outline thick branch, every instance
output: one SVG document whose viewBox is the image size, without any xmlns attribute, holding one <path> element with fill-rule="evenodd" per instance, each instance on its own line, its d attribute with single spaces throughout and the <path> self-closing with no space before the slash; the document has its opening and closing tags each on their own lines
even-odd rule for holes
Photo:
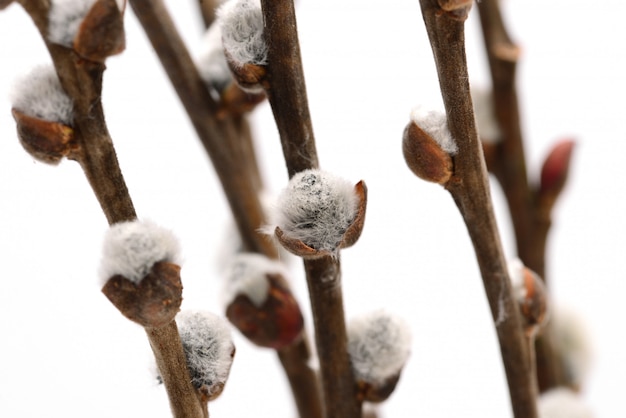
<svg viewBox="0 0 626 418">
<path fill-rule="evenodd" d="M 521 319 L 513 298 L 505 260 L 493 211 L 486 170 L 481 148 L 477 135 L 469 89 L 464 40 L 464 22 L 467 10 L 462 15 L 456 11 L 444 12 L 436 0 L 420 0 L 422 12 L 432 47 L 439 76 L 439 80 L 448 119 L 448 126 L 459 147 L 458 155 L 454 159 L 455 171 L 447 186 L 461 212 L 473 244 L 496 329 L 508 382 L 513 411 L 516 418 L 537 418 L 536 390 L 529 362 L 530 358 L 522 329 Z"/>
<path fill-rule="evenodd" d="M 262 5 L 265 23 L 265 38 L 268 45 L 268 96 L 280 136 L 289 176 L 290 178 L 297 173 L 306 169 L 319 166 L 310 114 L 300 52 L 294 6 L 292 0 L 285 0 L 273 1 L 262 0 Z"/>
<path fill-rule="evenodd" d="M 304 262 L 316 334 L 316 338 L 327 418 L 360 418 L 362 404 L 357 400 L 356 386 L 352 372 L 347 347 L 347 335 L 344 317 L 343 300 L 341 288 L 341 272 L 339 259 L 326 256 L 318 259 L 308 260 Z"/>
</svg>

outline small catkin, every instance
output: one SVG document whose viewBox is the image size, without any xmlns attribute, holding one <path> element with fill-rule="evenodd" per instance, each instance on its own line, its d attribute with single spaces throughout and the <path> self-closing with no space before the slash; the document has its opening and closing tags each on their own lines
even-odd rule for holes
<svg viewBox="0 0 626 418">
<path fill-rule="evenodd" d="M 538 400 L 538 412 L 539 418 L 593 418 L 593 414 L 581 399 L 579 394 L 568 388 L 562 387 L 555 388 L 541 394 Z"/>
<path fill-rule="evenodd" d="M 233 358 L 234 348 L 229 324 L 225 319 L 209 312 L 197 310 L 184 310 L 177 315 L 176 320 L 193 386 L 197 388 L 206 387 L 211 393 L 211 388 L 226 384 Z"/>
<path fill-rule="evenodd" d="M 48 19 L 48 40 L 53 43 L 59 44 L 71 48 L 80 26 L 82 22 L 96 0 L 55 0 L 51 2 Z"/>
<path fill-rule="evenodd" d="M 222 41 L 222 36 L 221 25 L 215 22 L 207 31 L 203 39 L 203 49 L 196 63 L 200 75 L 204 82 L 218 91 L 222 90 L 226 87 L 233 81 L 233 77 L 227 62 Z"/>
<path fill-rule="evenodd" d="M 29 116 L 43 120 L 71 125 L 73 121 L 73 102 L 63 89 L 60 83 L 57 73 L 52 65 L 43 65 L 36 67 L 27 74 L 19 79 L 14 83 L 10 98 L 13 108 Z"/>
<path fill-rule="evenodd" d="M 336 252 L 348 227 L 352 224 L 356 216 L 359 202 L 353 185 L 348 181 L 321 170 L 306 170 L 293 176 L 287 187 L 278 198 L 277 209 L 274 218 L 275 223 L 284 233 L 287 237 L 300 240 L 305 244 L 314 249 Z"/>
<path fill-rule="evenodd" d="M 448 128 L 446 114 L 443 112 L 426 108 L 422 106 L 417 106 L 412 111 L 409 118 L 424 131 L 430 135 L 433 139 L 443 150 L 449 154 L 454 155 L 458 152 L 458 147 Z"/>
<path fill-rule="evenodd" d="M 260 0 L 231 0 L 224 3 L 217 11 L 218 22 L 221 28 L 223 44 L 224 49 L 229 55 L 232 61 L 236 66 L 240 67 L 246 64 L 264 65 L 267 64 L 267 46 L 264 36 L 264 23 Z"/>
<path fill-rule="evenodd" d="M 402 319 L 383 310 L 378 310 L 353 319 L 347 325 L 348 341 L 348 349 L 355 379 L 372 384 L 380 384 L 400 373 L 409 356 L 411 348 L 411 337 L 409 325 Z"/>
<path fill-rule="evenodd" d="M 180 264 L 179 244 L 177 239 L 172 232 L 151 222 L 137 220 L 118 223 L 111 226 L 105 235 L 100 271 L 100 276 L 104 284 L 111 276 L 120 275 L 131 281 L 138 283 L 145 277 L 155 263 L 162 261 Z"/>
</svg>

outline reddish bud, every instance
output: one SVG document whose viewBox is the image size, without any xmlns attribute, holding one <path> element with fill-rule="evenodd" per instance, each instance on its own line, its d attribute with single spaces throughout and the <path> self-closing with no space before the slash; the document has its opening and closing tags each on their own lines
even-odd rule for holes
<svg viewBox="0 0 626 418">
<path fill-rule="evenodd" d="M 559 142 L 554 146 L 548 155 L 542 167 L 541 174 L 540 193 L 544 195 L 549 195 L 555 198 L 560 193 L 566 182 L 568 175 L 573 151 L 575 143 L 573 140 L 567 139 Z"/>
<path fill-rule="evenodd" d="M 125 36 L 123 24 L 123 16 L 115 0 L 97 0 L 91 8 L 81 24 L 73 44 L 74 50 L 82 57 L 92 61 L 99 62 L 105 61 L 107 57 L 120 53 L 125 49 Z"/>
<path fill-rule="evenodd" d="M 139 282 L 135 283 L 120 275 L 115 275 L 108 280 L 102 290 L 106 296 L 120 311 L 127 318 L 145 327 L 161 327 L 172 321 L 180 309 L 182 301 L 182 285 L 180 277 L 180 266 L 167 262 L 157 262 L 152 267 L 149 273 Z"/>
<path fill-rule="evenodd" d="M 303 317 L 298 304 L 282 276 L 278 274 L 265 274 L 269 284 L 267 297 L 261 306 L 256 306 L 245 294 L 240 294 L 227 306 L 226 316 L 248 339 L 259 346 L 277 349 L 290 345 L 300 338 L 303 328 Z"/>
<path fill-rule="evenodd" d="M 17 125 L 17 132 L 20 142 L 26 151 L 36 159 L 42 162 L 50 164 L 58 164 L 62 158 L 67 156 L 78 147 L 73 141 L 74 136 L 74 132 L 72 128 L 61 123 L 49 121 L 29 116 L 13 108 L 12 113 Z"/>
<path fill-rule="evenodd" d="M 413 173 L 424 180 L 444 185 L 448 182 L 453 172 L 453 165 L 451 156 L 445 151 L 441 147 L 430 135 L 423 130 L 415 122 L 410 122 L 404 130 L 403 139 L 403 152 L 405 160 L 407 164 Z"/>
</svg>

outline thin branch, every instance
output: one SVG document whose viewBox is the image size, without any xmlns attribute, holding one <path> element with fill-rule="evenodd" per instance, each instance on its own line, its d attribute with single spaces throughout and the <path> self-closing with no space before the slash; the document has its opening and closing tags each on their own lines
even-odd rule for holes
<svg viewBox="0 0 626 418">
<path fill-rule="evenodd" d="M 107 219 L 109 224 L 136 219 L 136 213 L 118 164 L 113 144 L 106 127 L 101 101 L 102 74 L 105 68 L 103 64 L 89 61 L 77 56 L 73 50 L 47 42 L 47 18 L 50 4 L 47 0 L 36 1 L 20 0 L 21 4 L 33 20 L 46 44 L 64 89 L 74 102 L 74 123 L 75 139 L 80 145 L 78 152 L 74 157 L 79 162 L 87 177 Z M 176 417 L 202 418 L 203 414 L 190 379 L 175 321 L 163 327 L 146 330 L 170 398 L 172 410 Z M 190 409 L 197 409 L 195 413 L 190 413 Z"/>
<path fill-rule="evenodd" d="M 264 34 L 268 45 L 267 92 L 280 136 L 289 177 L 301 171 L 319 166 L 308 103 L 300 53 L 294 5 L 292 0 L 262 1 L 265 29 Z M 341 287 L 341 273 L 339 259 L 327 256 L 312 260 L 305 259 L 304 264 L 314 320 L 317 349 L 320 363 L 326 418 L 356 418 L 361 416 L 361 405 L 357 398 L 356 386 L 350 365 L 347 349 L 347 338 Z"/>
<path fill-rule="evenodd" d="M 544 208 L 535 191 L 531 189 L 528 180 L 515 79 L 517 62 L 519 55 L 518 47 L 512 42 L 506 30 L 498 0 L 485 0 L 478 3 L 481 26 L 492 77 L 495 116 L 502 133 L 502 139 L 497 145 L 496 156 L 492 163 L 492 170 L 500 183 L 507 201 L 515 234 L 518 257 L 546 282 L 546 249 L 547 239 L 551 224 L 551 207 Z M 537 377 L 540 392 L 563 384 L 567 381 L 551 337 L 551 325 L 548 325 L 536 342 Z"/>
<path fill-rule="evenodd" d="M 169 14 L 160 0 L 131 0 L 131 4 L 185 108 L 201 141 L 210 157 L 217 172 L 227 197 L 245 247 L 248 251 L 260 253 L 272 258 L 279 257 L 273 244 L 258 233 L 259 228 L 265 224 L 265 219 L 258 194 L 262 185 L 247 124 L 230 118 L 216 118 L 218 108 L 202 81 L 186 47 L 179 35 Z M 309 349 L 304 333 L 303 338 L 293 347 L 279 350 L 278 354 L 291 386 L 301 418 L 319 418 L 323 415 L 319 413 L 321 403 L 316 373 L 309 366 Z"/>
<path fill-rule="evenodd" d="M 514 416 L 518 418 L 537 418 L 536 390 L 529 363 L 529 355 L 518 310 L 514 303 L 510 281 L 493 210 L 485 165 L 479 140 L 477 135 L 469 88 L 464 39 L 464 22 L 472 2 L 458 2 L 460 7 L 446 3 L 447 11 L 435 0 L 420 0 L 422 12 L 436 62 L 440 85 L 448 119 L 448 125 L 452 135 L 456 139 L 459 150 L 454 160 L 454 174 L 446 186 L 456 203 L 463 217 L 475 250 L 487 297 L 495 324 L 508 383 Z"/>
</svg>

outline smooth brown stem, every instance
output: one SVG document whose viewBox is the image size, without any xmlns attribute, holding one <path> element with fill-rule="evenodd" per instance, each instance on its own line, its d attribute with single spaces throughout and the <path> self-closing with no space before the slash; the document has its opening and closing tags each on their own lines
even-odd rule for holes
<svg viewBox="0 0 626 418">
<path fill-rule="evenodd" d="M 347 335 L 344 317 L 343 299 L 341 288 L 341 272 L 339 259 L 326 256 L 321 258 L 303 261 L 305 268 L 315 328 L 316 343 L 321 372 L 324 399 L 326 410 L 326 418 L 360 418 L 362 405 L 357 396 L 357 389 L 351 368 L 347 345 Z"/>
<path fill-rule="evenodd" d="M 551 223 L 551 213 L 540 205 L 535 192 L 528 184 L 526 165 L 515 79 L 518 56 L 518 48 L 511 40 L 506 30 L 498 0 L 485 0 L 478 3 L 482 31 L 492 78 L 495 115 L 502 133 L 502 140 L 497 146 L 497 156 L 493 162 L 493 171 L 501 186 L 507 200 L 515 235 L 518 255 L 527 267 L 534 271 L 547 283 L 546 272 L 546 246 Z M 541 336 L 536 341 L 537 378 L 540 392 L 565 384 L 567 379 L 563 374 L 560 360 L 554 349 L 550 333 L 551 326 L 548 325 Z"/>
<path fill-rule="evenodd" d="M 290 178 L 297 173 L 306 169 L 319 166 L 310 114 L 309 109 L 299 44 L 294 6 L 292 0 L 279 0 L 273 1 L 261 0 L 265 24 L 265 38 L 268 45 L 268 71 L 267 78 L 269 86 L 267 92 L 281 140 L 283 151 L 287 163 L 288 174 Z"/>
<path fill-rule="evenodd" d="M 307 97 L 299 45 L 294 5 L 292 0 L 261 0 L 265 25 L 264 35 L 268 45 L 267 92 L 279 133 L 289 177 L 304 170 L 319 167 L 318 159 Z M 323 257 L 315 260 L 304 260 L 307 281 L 314 319 L 316 343 L 320 365 L 326 418 L 357 418 L 361 416 L 361 404 L 357 398 L 357 387 L 353 376 L 347 351 L 347 339 L 341 287 L 341 274 L 339 260 L 331 257 Z"/>
<path fill-rule="evenodd" d="M 466 15 L 443 11 L 436 0 L 420 0 L 422 12 L 436 62 L 440 85 L 448 119 L 448 126 L 459 147 L 458 153 L 454 159 L 454 173 L 447 186 L 462 215 L 472 241 L 495 324 L 504 366 L 507 377 L 514 418 L 537 418 L 535 380 L 528 362 L 528 352 L 519 312 L 514 302 L 508 271 L 493 210 L 485 164 L 480 143 L 477 135 L 469 88 L 464 35 L 464 22 Z"/>
<path fill-rule="evenodd" d="M 263 211 L 254 186 L 246 174 L 246 170 L 241 171 L 241 153 L 236 145 L 238 131 L 232 120 L 228 118 L 219 120 L 215 117 L 217 106 L 201 78 L 188 51 L 179 34 L 166 8 L 161 0 L 130 0 L 131 5 L 161 62 L 217 172 L 236 222 L 245 247 L 249 251 L 267 254 L 276 254 L 275 247 L 257 231 L 264 223 Z"/>
<path fill-rule="evenodd" d="M 177 418 L 201 418 L 205 417 L 201 403 L 198 398 L 196 391 L 191 382 L 176 323 L 173 320 L 170 324 L 159 328 L 146 328 L 146 333 L 153 351 L 160 374 L 167 391 L 173 416 Z"/>
<path fill-rule="evenodd" d="M 297 409 L 299 413 L 299 418 L 323 418 L 322 403 L 320 397 L 319 381 L 316 373 L 308 365 L 310 358 L 310 351 L 307 340 L 304 337 L 293 345 L 277 350 L 277 354 L 284 369 L 292 390 Z"/>
</svg>

